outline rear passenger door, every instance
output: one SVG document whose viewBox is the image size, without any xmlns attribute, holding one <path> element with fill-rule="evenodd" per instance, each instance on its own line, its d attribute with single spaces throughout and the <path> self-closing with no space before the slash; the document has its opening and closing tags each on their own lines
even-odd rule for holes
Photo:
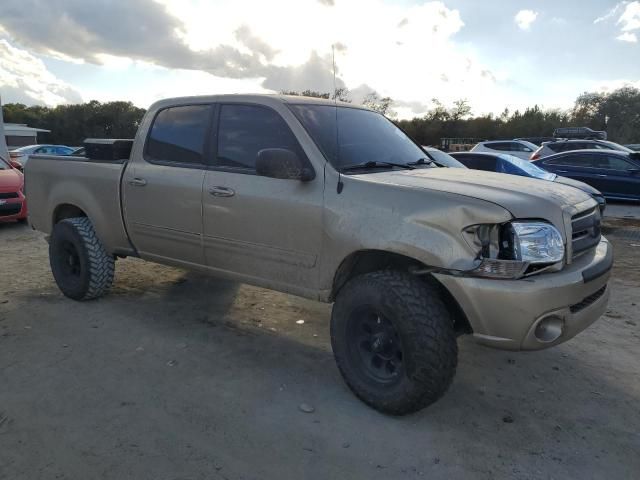
<svg viewBox="0 0 640 480">
<path fill-rule="evenodd" d="M 601 168 L 602 162 L 602 155 L 598 153 L 575 151 L 577 152 L 569 152 L 561 156 L 549 159 L 543 161 L 544 168 L 559 175 L 581 181 L 590 185 L 604 193 L 603 189 L 605 186 L 603 180 L 606 174 L 605 170 Z"/>
<path fill-rule="evenodd" d="M 203 240 L 207 265 L 214 270 L 238 275 L 250 282 L 278 288 L 295 293 L 307 289 L 316 289 L 318 284 L 317 262 L 322 242 L 323 172 L 317 170 L 315 179 L 307 182 L 258 176 L 255 168 L 257 153 L 265 148 L 285 148 L 293 151 L 302 158 L 306 156 L 287 122 L 279 112 L 267 106 L 241 103 L 225 103 L 217 107 L 217 137 L 214 142 L 216 146 L 209 169 L 206 174 L 203 193 Z M 290 111 L 281 112 L 288 116 L 290 122 L 297 122 Z"/>
<path fill-rule="evenodd" d="M 213 106 L 205 104 L 174 106 L 159 110 L 152 121 L 144 147 L 132 153 L 132 158 L 123 175 L 124 215 L 128 232 L 141 257 L 167 263 L 178 263 L 187 265 L 202 265 L 204 261 L 202 246 L 202 188 L 210 139 Z"/>
</svg>

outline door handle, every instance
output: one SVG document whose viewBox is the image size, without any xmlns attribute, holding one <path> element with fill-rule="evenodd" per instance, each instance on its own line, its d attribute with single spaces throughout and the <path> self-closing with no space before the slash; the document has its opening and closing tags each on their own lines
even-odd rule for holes
<svg viewBox="0 0 640 480">
<path fill-rule="evenodd" d="M 605 174 L 596 174 L 596 176 L 601 177 L 607 177 L 607 175 Z"/>
<path fill-rule="evenodd" d="M 568 173 L 568 171 L 566 170 L 557 170 L 558 173 Z"/>
<path fill-rule="evenodd" d="M 132 186 L 145 186 L 147 183 L 148 182 L 144 179 L 136 177 L 128 181 L 128 184 Z"/>
<path fill-rule="evenodd" d="M 214 186 L 209 188 L 209 194 L 216 197 L 231 197 L 235 195 L 235 191 L 232 189 L 227 187 L 219 186 Z"/>
</svg>

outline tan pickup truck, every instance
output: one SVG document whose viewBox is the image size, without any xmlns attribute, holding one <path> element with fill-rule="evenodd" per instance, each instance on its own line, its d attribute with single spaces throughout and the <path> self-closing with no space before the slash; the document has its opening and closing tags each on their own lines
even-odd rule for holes
<svg viewBox="0 0 640 480">
<path fill-rule="evenodd" d="M 613 260 L 612 248 L 600 232 L 600 214 L 595 201 L 577 188 L 502 174 L 441 167 L 387 118 L 361 107 L 299 97 L 233 95 L 170 99 L 155 103 L 145 115 L 129 154 L 89 154 L 87 158 L 33 156 L 26 168 L 26 187 L 29 197 L 31 226 L 48 234 L 51 269 L 61 291 L 75 301 L 103 296 L 113 281 L 115 259 L 128 256 L 200 271 L 333 304 L 330 336 L 337 364 L 347 384 L 362 401 L 385 413 L 405 415 L 441 398 L 454 378 L 457 362 L 457 335 L 468 333 L 487 346 L 516 350 L 542 349 L 568 340 L 596 320 L 605 310 L 609 295 L 607 283 Z"/>
</svg>

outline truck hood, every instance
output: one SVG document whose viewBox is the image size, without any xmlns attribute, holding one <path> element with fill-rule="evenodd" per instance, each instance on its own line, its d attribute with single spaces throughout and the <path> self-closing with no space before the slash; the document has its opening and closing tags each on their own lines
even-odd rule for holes
<svg viewBox="0 0 640 480">
<path fill-rule="evenodd" d="M 499 205 L 510 212 L 514 218 L 525 219 L 529 218 L 546 219 L 562 230 L 567 226 L 567 220 L 576 213 L 597 206 L 596 202 L 586 193 L 576 188 L 552 182 L 511 175 L 467 169 L 441 168 L 425 168 L 413 170 L 396 170 L 356 175 L 359 179 L 371 182 L 381 183 L 406 188 L 423 189 L 433 191 L 447 192 L 483 200 Z"/>
</svg>

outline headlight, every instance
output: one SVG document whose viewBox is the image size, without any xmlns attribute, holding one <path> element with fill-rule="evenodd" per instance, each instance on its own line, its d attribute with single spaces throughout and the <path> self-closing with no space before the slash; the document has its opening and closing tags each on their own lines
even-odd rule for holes
<svg viewBox="0 0 640 480">
<path fill-rule="evenodd" d="M 514 239 L 514 249 L 515 259 L 532 264 L 550 264 L 560 262 L 564 257 L 564 246 L 562 238 L 559 231 L 551 224 L 539 222 L 514 222 L 509 225 L 513 231 Z"/>
<path fill-rule="evenodd" d="M 517 221 L 499 225 L 478 225 L 470 227 L 464 230 L 467 240 L 473 248 L 479 251 L 479 265 L 470 274 L 494 278 L 520 278 L 526 274 L 558 263 L 564 259 L 564 246 L 561 234 L 554 226 L 548 223 L 536 221 Z"/>
</svg>

